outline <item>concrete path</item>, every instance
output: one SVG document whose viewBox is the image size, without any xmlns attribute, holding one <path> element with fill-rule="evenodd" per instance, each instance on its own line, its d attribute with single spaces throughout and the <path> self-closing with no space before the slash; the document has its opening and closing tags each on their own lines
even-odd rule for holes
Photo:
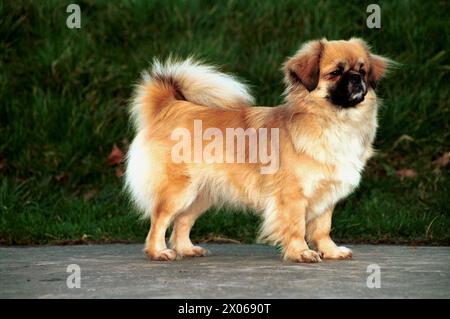
<svg viewBox="0 0 450 319">
<path fill-rule="evenodd" d="M 112 245 L 17 247 L 0 247 L 0 298 L 213 298 L 450 298 L 450 247 L 420 247 L 359 245 L 349 246 L 354 251 L 354 259 L 345 261 L 326 261 L 319 264 L 298 264 L 282 262 L 275 248 L 262 245 L 211 244 L 202 246 L 210 250 L 211 256 L 185 259 L 169 263 L 148 261 L 142 251 L 143 245 Z M 74 263 L 80 267 L 80 288 L 68 288 L 67 283 L 76 283 L 74 274 L 67 280 L 72 273 L 67 273 L 67 266 Z M 368 288 L 368 275 L 372 286 L 380 282 L 381 288 Z M 377 277 L 378 268 L 380 273 L 378 282 Z"/>
</svg>

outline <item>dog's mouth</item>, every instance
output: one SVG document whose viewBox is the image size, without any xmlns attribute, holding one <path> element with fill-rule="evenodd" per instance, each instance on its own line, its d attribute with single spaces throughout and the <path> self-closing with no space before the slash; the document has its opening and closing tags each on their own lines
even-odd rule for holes
<svg viewBox="0 0 450 319">
<path fill-rule="evenodd" d="M 344 108 L 354 107 L 363 102 L 367 93 L 367 85 L 363 82 L 355 84 L 350 84 L 346 89 L 338 88 L 332 91 L 326 98 L 335 105 Z"/>
<path fill-rule="evenodd" d="M 365 96 L 367 93 L 367 91 L 363 88 L 360 89 L 355 92 L 354 92 L 349 96 L 347 104 L 349 105 L 347 106 L 355 106 L 358 104 L 359 104 L 364 101 L 365 97 Z M 345 104 L 344 106 L 346 106 Z"/>
</svg>

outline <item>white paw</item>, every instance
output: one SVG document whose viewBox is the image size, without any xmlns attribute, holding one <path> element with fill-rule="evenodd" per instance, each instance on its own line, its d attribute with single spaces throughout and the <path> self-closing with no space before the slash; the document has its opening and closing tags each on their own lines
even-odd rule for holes
<svg viewBox="0 0 450 319">
<path fill-rule="evenodd" d="M 353 254 L 351 250 L 348 248 L 343 246 L 339 246 L 334 250 L 332 251 L 322 252 L 324 260 L 325 259 L 351 259 Z"/>
</svg>

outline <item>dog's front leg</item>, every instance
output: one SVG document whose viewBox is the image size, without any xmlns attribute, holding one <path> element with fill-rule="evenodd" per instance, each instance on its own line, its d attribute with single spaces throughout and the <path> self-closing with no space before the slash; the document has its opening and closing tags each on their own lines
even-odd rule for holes
<svg viewBox="0 0 450 319">
<path fill-rule="evenodd" d="M 307 235 L 308 241 L 312 242 L 318 251 L 325 259 L 348 259 L 352 258 L 352 251 L 344 246 L 337 246 L 331 238 L 330 236 L 332 216 L 333 208 L 331 208 L 326 211 L 313 219 L 307 224 Z"/>
<path fill-rule="evenodd" d="M 284 259 L 289 261 L 311 263 L 321 262 L 320 254 L 310 249 L 305 239 L 305 231 L 306 227 L 305 223 L 306 213 L 306 201 L 301 199 L 299 200 L 291 200 L 293 201 L 285 200 L 278 206 L 280 234 L 282 238 L 283 254 Z"/>
</svg>

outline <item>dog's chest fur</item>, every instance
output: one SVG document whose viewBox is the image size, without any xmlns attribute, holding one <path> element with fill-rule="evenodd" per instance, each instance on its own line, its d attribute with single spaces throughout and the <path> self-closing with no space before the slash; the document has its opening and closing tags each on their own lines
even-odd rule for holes
<svg viewBox="0 0 450 319">
<path fill-rule="evenodd" d="M 372 154 L 372 143 L 374 139 L 377 127 L 376 112 L 376 106 L 368 106 L 342 111 L 336 121 L 321 131 L 320 138 L 306 142 L 304 137 L 298 142 L 302 144 L 300 149 L 316 160 L 322 168 L 319 173 L 316 169 L 309 174 L 301 174 L 300 185 L 305 195 L 308 199 L 308 212 L 307 219 L 309 220 L 317 216 L 336 204 L 340 200 L 349 195 L 359 184 L 362 172 L 368 159 Z"/>
</svg>

